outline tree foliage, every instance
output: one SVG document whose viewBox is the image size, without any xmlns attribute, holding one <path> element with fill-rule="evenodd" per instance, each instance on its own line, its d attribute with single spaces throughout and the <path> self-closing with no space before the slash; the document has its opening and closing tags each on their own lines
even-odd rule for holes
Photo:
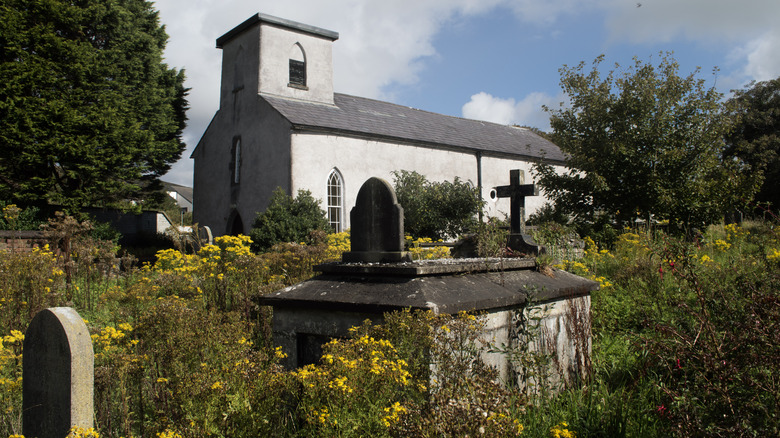
<svg viewBox="0 0 780 438">
<path fill-rule="evenodd" d="M 168 38 L 152 3 L 144 0 L 83 0 L 76 2 L 61 0 L 0 0 L 0 10 L 3 18 L 0 22 L 0 147 L 0 197 L 21 204 L 58 204 L 72 209 L 142 199 L 144 192 L 158 189 L 159 179 L 180 156 L 185 146 L 181 139 L 187 105 L 183 71 L 170 68 L 162 62 L 162 53 Z"/>
<path fill-rule="evenodd" d="M 402 170 L 393 172 L 394 178 L 394 187 L 398 201 L 404 209 L 404 223 L 405 233 L 418 238 L 423 237 L 428 237 L 436 240 L 448 237 L 455 237 L 473 229 L 477 223 L 476 217 L 483 205 L 476 187 L 455 177 L 454 181 L 434 182 L 428 181 L 425 176 L 413 171 Z"/>
<path fill-rule="evenodd" d="M 559 173 L 546 164 L 536 166 L 540 184 L 556 206 L 581 221 L 592 222 L 598 214 L 606 215 L 619 224 L 625 224 L 637 218 L 654 218 L 685 226 L 701 225 L 717 220 L 723 212 L 735 206 L 740 198 L 749 197 L 754 189 L 749 180 L 741 175 L 738 161 L 722 159 L 723 138 L 730 128 L 730 118 L 722 109 L 721 96 L 714 88 L 706 88 L 704 80 L 696 77 L 698 70 L 687 76 L 679 76 L 677 63 L 669 53 L 662 55 L 657 66 L 634 59 L 634 65 L 624 70 L 618 65 L 603 78 L 599 71 L 603 56 L 596 59 L 590 72 L 585 72 L 585 64 L 561 68 L 561 86 L 572 102 L 569 108 L 549 109 L 554 141 L 567 155 L 568 172 Z"/>
<path fill-rule="evenodd" d="M 747 88 L 735 91 L 735 96 L 728 102 L 732 105 L 732 114 L 737 120 L 735 130 L 727 137 L 728 145 L 725 156 L 737 157 L 747 163 L 749 170 L 762 179 L 762 183 L 753 200 L 762 203 L 771 203 L 771 208 L 775 211 L 780 210 L 780 191 L 777 186 L 780 182 L 780 78 L 772 80 L 750 84 Z"/>
<path fill-rule="evenodd" d="M 297 196 L 294 198 L 286 194 L 281 188 L 277 188 L 272 195 L 269 205 L 265 211 L 257 214 L 252 226 L 250 233 L 253 243 L 253 249 L 257 251 L 267 250 L 277 243 L 288 242 L 311 242 L 311 232 L 315 230 L 330 231 L 329 225 L 325 211 L 320 208 L 320 202 L 312 197 L 311 193 L 307 190 L 299 190 Z"/>
</svg>

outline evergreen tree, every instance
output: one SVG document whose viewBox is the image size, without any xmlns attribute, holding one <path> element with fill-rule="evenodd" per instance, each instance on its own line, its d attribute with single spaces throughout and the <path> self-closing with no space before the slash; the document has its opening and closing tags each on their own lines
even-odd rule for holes
<svg viewBox="0 0 780 438">
<path fill-rule="evenodd" d="M 185 147 L 181 139 L 187 105 L 183 71 L 170 68 L 162 62 L 162 53 L 168 38 L 150 1 L 139 0 L 0 0 L 0 153 L 0 198 L 24 205 L 61 205 L 71 210 L 86 206 L 104 206 L 143 198 L 145 193 L 159 189 L 159 179 L 180 156 Z"/>
</svg>

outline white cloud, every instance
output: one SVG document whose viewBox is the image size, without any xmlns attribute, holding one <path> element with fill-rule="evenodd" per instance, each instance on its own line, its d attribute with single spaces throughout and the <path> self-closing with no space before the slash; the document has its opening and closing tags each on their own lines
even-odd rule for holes
<svg viewBox="0 0 780 438">
<path fill-rule="evenodd" d="M 744 71 L 745 75 L 754 80 L 759 81 L 763 81 L 776 78 L 780 75 L 780 31 L 773 29 L 760 37 L 746 44 L 745 48 L 747 64 Z"/>
<path fill-rule="evenodd" d="M 543 1 L 537 0 L 508 0 L 506 3 L 514 12 L 518 18 L 527 23 L 547 25 L 553 24 L 561 14 L 576 14 L 583 9 L 599 4 L 591 0 L 547 0 Z"/>
<path fill-rule="evenodd" d="M 717 42 L 740 40 L 755 34 L 758 30 L 775 27 L 780 11 L 780 3 L 776 0 L 684 0 L 599 0 L 606 14 L 606 26 L 615 40 L 627 39 L 632 42 L 647 42 L 670 41 L 681 36 L 693 40 L 708 40 Z"/>
<path fill-rule="evenodd" d="M 518 102 L 512 98 L 503 99 L 484 92 L 480 92 L 471 96 L 470 101 L 463 105 L 462 110 L 463 117 L 491 122 L 505 125 L 514 124 L 534 127 L 545 131 L 550 129 L 549 122 L 549 114 L 542 110 L 543 104 L 556 110 L 564 99 L 562 94 L 554 97 L 543 93 L 531 93 Z"/>
<path fill-rule="evenodd" d="M 605 24 L 612 42 L 651 43 L 666 43 L 682 38 L 716 50 L 722 49 L 729 54 L 734 66 L 742 66 L 725 78 L 729 83 L 742 84 L 750 80 L 766 80 L 780 76 L 780 33 L 777 29 L 777 19 L 780 15 L 780 0 L 688 0 L 684 1 L 674 0 L 602 0 L 602 6 L 607 14 Z"/>
</svg>

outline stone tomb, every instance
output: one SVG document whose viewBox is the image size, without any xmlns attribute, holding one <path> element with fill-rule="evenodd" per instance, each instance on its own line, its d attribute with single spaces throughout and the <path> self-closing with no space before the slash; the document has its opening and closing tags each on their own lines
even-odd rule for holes
<svg viewBox="0 0 780 438">
<path fill-rule="evenodd" d="M 379 236 L 386 235 L 391 246 L 361 246 L 346 254 L 343 261 L 316 266 L 321 275 L 258 299 L 260 304 L 272 306 L 274 341 L 288 354 L 285 365 L 292 368 L 318 362 L 322 344 L 332 338 L 348 338 L 350 327 L 358 325 L 367 319 L 380 324 L 384 313 L 408 308 L 450 314 L 462 311 L 483 313 L 487 321 L 484 336 L 486 342 L 513 347 L 524 345 L 523 333 L 530 314 L 541 314 L 539 335 L 528 348 L 552 354 L 553 380 L 569 381 L 588 369 L 590 362 L 590 292 L 598 288 L 598 283 L 556 269 L 551 277 L 538 272 L 534 258 L 488 259 L 448 259 L 429 261 L 408 261 L 396 243 L 399 235 L 403 237 L 403 210 L 395 201 L 395 195 L 387 182 L 372 177 L 360 190 L 358 203 L 351 213 L 353 224 L 370 223 L 369 227 L 353 228 L 353 242 L 380 241 Z M 498 369 L 505 382 L 521 375 L 504 354 L 488 353 L 484 359 Z M 380 261 L 385 253 L 392 253 L 397 262 Z M 380 224 L 394 229 L 378 229 L 375 224 Z"/>
</svg>

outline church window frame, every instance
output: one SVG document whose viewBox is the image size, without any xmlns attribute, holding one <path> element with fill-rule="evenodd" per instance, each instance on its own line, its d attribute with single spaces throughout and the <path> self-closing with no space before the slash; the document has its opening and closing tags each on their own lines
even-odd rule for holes
<svg viewBox="0 0 780 438">
<path fill-rule="evenodd" d="M 307 68 L 306 55 L 301 44 L 296 42 L 292 47 L 289 60 L 289 79 L 288 86 L 293 88 L 308 89 L 307 84 Z"/>
<path fill-rule="evenodd" d="M 344 216 L 344 180 L 342 174 L 338 169 L 334 168 L 328 176 L 327 183 L 327 216 L 329 224 L 335 233 L 343 232 Z"/>
<path fill-rule="evenodd" d="M 242 153 L 242 144 L 241 137 L 240 136 L 233 138 L 233 144 L 231 152 L 231 185 L 237 185 L 240 183 L 241 175 Z"/>
</svg>

